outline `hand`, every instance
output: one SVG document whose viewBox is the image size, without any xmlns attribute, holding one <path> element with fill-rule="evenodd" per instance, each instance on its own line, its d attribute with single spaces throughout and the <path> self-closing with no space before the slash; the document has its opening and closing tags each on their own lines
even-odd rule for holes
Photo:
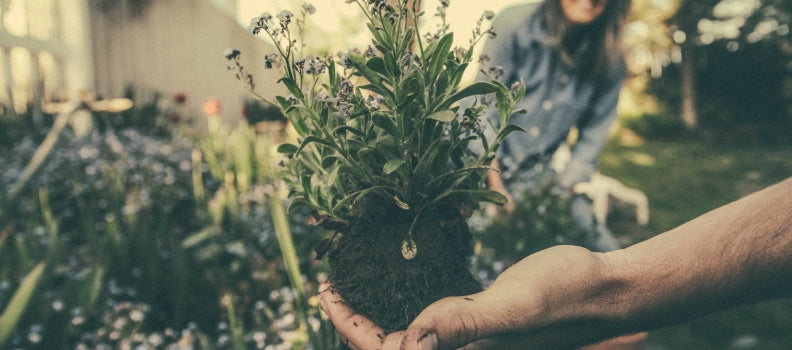
<svg viewBox="0 0 792 350">
<path fill-rule="evenodd" d="M 445 298 L 430 305 L 411 323 L 407 330 L 386 334 L 377 325 L 350 309 L 330 285 L 323 285 L 320 290 L 323 310 L 327 313 L 341 336 L 346 339 L 350 348 L 363 350 L 378 349 L 455 349 L 461 347 L 465 349 L 490 349 L 517 348 L 524 349 L 571 348 L 600 340 L 608 334 L 593 331 L 572 321 L 591 306 L 584 303 L 593 294 L 601 296 L 602 288 L 586 282 L 599 275 L 602 267 L 598 255 L 579 247 L 559 246 L 532 255 L 503 272 L 488 290 L 471 295 Z"/>
<path fill-rule="evenodd" d="M 320 286 L 321 308 L 327 313 L 341 337 L 344 344 L 353 350 L 400 349 L 405 338 L 406 332 L 402 331 L 385 334 L 382 329 L 367 318 L 356 313 L 344 303 L 342 299 L 328 282 Z M 507 346 L 504 341 L 481 340 L 465 346 L 459 349 L 477 350 L 494 349 L 501 349 Z M 433 349 L 437 347 L 437 337 L 432 335 L 421 340 L 421 349 Z M 448 300 L 443 307 L 453 307 L 453 299 L 464 299 L 466 298 L 447 298 Z M 466 299 L 464 304 L 470 302 Z"/>
<path fill-rule="evenodd" d="M 363 350 L 387 348 L 396 349 L 400 347 L 401 341 L 404 332 L 397 332 L 386 335 L 383 329 L 364 316 L 355 313 L 344 301 L 330 283 L 322 283 L 319 287 L 320 303 L 322 310 L 328 315 L 340 336 L 343 343 L 353 350 Z"/>
</svg>

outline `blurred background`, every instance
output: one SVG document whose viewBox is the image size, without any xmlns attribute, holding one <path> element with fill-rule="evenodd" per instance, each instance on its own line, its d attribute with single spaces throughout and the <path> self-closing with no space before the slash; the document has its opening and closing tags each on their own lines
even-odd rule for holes
<svg viewBox="0 0 792 350">
<path fill-rule="evenodd" d="M 275 146 L 291 136 L 281 113 L 256 99 L 237 76 L 239 63 L 254 79 L 253 92 L 267 98 L 283 92 L 276 82 L 277 72 L 264 69 L 264 56 L 275 51 L 272 45 L 245 30 L 251 18 L 263 12 L 302 11 L 303 0 L 0 0 L 0 259 L 0 348 L 19 349 L 294 349 L 330 349 L 335 340 L 317 308 L 316 285 L 326 278 L 326 265 L 312 259 L 312 248 L 325 234 L 304 224 L 304 213 L 285 213 L 284 193 L 277 178 Z M 625 246 L 644 240 L 724 204 L 792 175 L 792 0 L 635 0 L 626 33 L 630 74 L 620 98 L 618 122 L 600 159 L 600 172 L 648 198 L 649 221 L 644 223 L 635 202 L 610 196 L 603 219 Z M 649 333 L 652 349 L 792 349 L 792 299 L 783 299 L 729 310 Z M 474 271 L 485 284 L 516 259 L 554 244 L 575 242 L 566 217 L 564 200 L 554 190 L 541 187 L 519 209 L 530 219 L 512 233 L 507 225 L 479 229 Z M 305 18 L 306 52 L 321 56 L 368 45 L 367 30 L 355 4 L 325 0 L 314 2 L 317 14 Z M 455 1 L 448 8 L 448 22 L 458 45 L 466 47 L 471 31 L 483 10 L 500 11 L 516 0 Z M 438 0 L 423 0 L 422 33 L 436 30 Z M 229 48 L 242 52 L 234 61 L 225 58 Z M 486 232 L 501 232 L 496 240 Z"/>
</svg>

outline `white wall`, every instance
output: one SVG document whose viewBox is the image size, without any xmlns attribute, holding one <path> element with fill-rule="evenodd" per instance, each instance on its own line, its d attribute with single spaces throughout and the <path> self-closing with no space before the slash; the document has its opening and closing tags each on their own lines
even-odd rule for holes
<svg viewBox="0 0 792 350">
<path fill-rule="evenodd" d="M 252 97 L 234 77 L 233 72 L 227 70 L 227 61 L 222 53 L 228 46 L 242 51 L 241 61 L 255 77 L 259 94 L 270 97 L 277 88 L 275 72 L 263 68 L 263 56 L 275 50 L 264 41 L 254 37 L 229 14 L 220 10 L 207 0 L 158 0 L 151 2 L 140 16 L 130 16 L 122 5 L 106 13 L 95 10 L 92 19 L 93 44 L 97 92 L 106 97 L 120 97 L 126 86 L 132 85 L 161 92 L 168 98 L 177 93 L 183 93 L 187 96 L 188 110 L 201 117 L 201 104 L 213 96 L 221 101 L 221 115 L 227 122 L 234 123 L 240 120 L 243 100 Z"/>
</svg>

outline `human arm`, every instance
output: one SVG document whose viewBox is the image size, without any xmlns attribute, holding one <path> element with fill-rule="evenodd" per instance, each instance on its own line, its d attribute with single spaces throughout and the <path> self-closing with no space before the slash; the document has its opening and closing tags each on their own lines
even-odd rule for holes
<svg viewBox="0 0 792 350">
<path fill-rule="evenodd" d="M 499 160 L 496 158 L 491 162 L 490 169 L 487 173 L 486 177 L 488 186 L 491 190 L 496 191 L 502 194 L 507 197 L 507 201 L 502 208 L 507 212 L 512 212 L 515 207 L 514 199 L 506 188 L 501 174 Z"/>
<path fill-rule="evenodd" d="M 581 247 L 557 246 L 531 255 L 503 272 L 488 290 L 470 296 L 445 298 L 427 307 L 405 331 L 383 336 L 387 343 L 382 349 L 425 349 L 451 349 L 473 342 L 468 348 L 503 348 L 505 342 L 518 348 L 555 349 L 573 348 L 623 334 L 647 330 L 682 321 L 731 306 L 792 294 L 792 202 L 792 178 L 705 214 L 672 230 L 625 249 L 604 253 L 593 253 Z M 350 339 L 369 338 L 374 346 L 360 349 L 377 349 L 380 337 L 362 332 L 329 313 L 338 330 Z"/>
<path fill-rule="evenodd" d="M 598 83 L 596 96 L 590 101 L 586 117 L 577 123 L 578 131 L 578 139 L 571 148 L 570 159 L 564 170 L 559 176 L 559 181 L 562 187 L 572 188 L 575 184 L 588 181 L 596 169 L 598 158 L 607 140 L 611 128 L 617 116 L 616 109 L 623 82 L 622 73 L 614 74 L 609 80 Z"/>
<path fill-rule="evenodd" d="M 710 212 L 674 229 L 628 248 L 607 253 L 592 253 L 577 247 L 555 247 L 530 256 L 504 272 L 488 290 L 472 297 L 473 302 L 462 298 L 447 298 L 430 306 L 409 326 L 404 339 L 406 349 L 417 349 L 418 340 L 430 341 L 435 333 L 441 348 L 450 348 L 477 339 L 506 334 L 520 334 L 538 348 L 571 348 L 621 334 L 647 330 L 679 322 L 711 312 L 740 304 L 792 294 L 792 207 L 792 178 L 781 183 Z"/>
</svg>

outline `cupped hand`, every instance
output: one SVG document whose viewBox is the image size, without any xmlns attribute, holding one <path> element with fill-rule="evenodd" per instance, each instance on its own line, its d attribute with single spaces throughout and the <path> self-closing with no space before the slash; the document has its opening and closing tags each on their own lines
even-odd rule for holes
<svg viewBox="0 0 792 350">
<path fill-rule="evenodd" d="M 343 341 L 348 347 L 354 350 L 393 350 L 407 348 L 428 349 L 439 349 L 438 328 L 430 326 L 439 320 L 434 315 L 450 315 L 446 311 L 450 310 L 460 317 L 472 320 L 471 310 L 465 310 L 465 306 L 475 301 L 475 295 L 464 297 L 451 297 L 443 299 L 431 305 L 421 313 L 410 327 L 410 331 L 418 335 L 418 339 L 412 344 L 408 344 L 408 331 L 399 331 L 387 334 L 382 329 L 366 317 L 356 313 L 350 308 L 333 288 L 331 284 L 326 283 L 320 286 L 321 307 L 330 318 Z M 481 340 L 465 345 L 475 337 L 477 330 L 464 328 L 459 330 L 443 329 L 443 337 L 454 337 L 453 342 L 449 343 L 450 349 L 458 348 L 471 350 L 502 349 L 505 341 Z M 475 320 L 471 325 L 476 325 Z"/>
<path fill-rule="evenodd" d="M 320 304 L 322 309 L 328 316 L 345 344 L 350 348 L 354 350 L 399 349 L 404 333 L 404 331 L 387 334 L 377 325 L 366 317 L 356 313 L 349 307 L 330 283 L 324 283 L 319 286 Z"/>
<path fill-rule="evenodd" d="M 502 273 L 490 288 L 482 292 L 466 296 L 444 298 L 432 304 L 419 314 L 406 330 L 387 334 L 371 321 L 349 308 L 329 283 L 321 286 L 322 307 L 332 321 L 340 335 L 348 341 L 350 347 L 358 350 L 391 349 L 421 350 L 434 349 L 502 349 L 511 347 L 520 349 L 573 348 L 597 336 L 582 331 L 575 325 L 571 326 L 564 321 L 573 316 L 569 313 L 586 300 L 574 296 L 582 287 L 585 296 L 586 279 L 593 277 L 593 269 L 599 268 L 598 259 L 590 252 L 580 247 L 562 246 L 548 249 L 522 260 Z M 577 339 L 566 332 L 576 333 L 587 339 Z"/>
</svg>

